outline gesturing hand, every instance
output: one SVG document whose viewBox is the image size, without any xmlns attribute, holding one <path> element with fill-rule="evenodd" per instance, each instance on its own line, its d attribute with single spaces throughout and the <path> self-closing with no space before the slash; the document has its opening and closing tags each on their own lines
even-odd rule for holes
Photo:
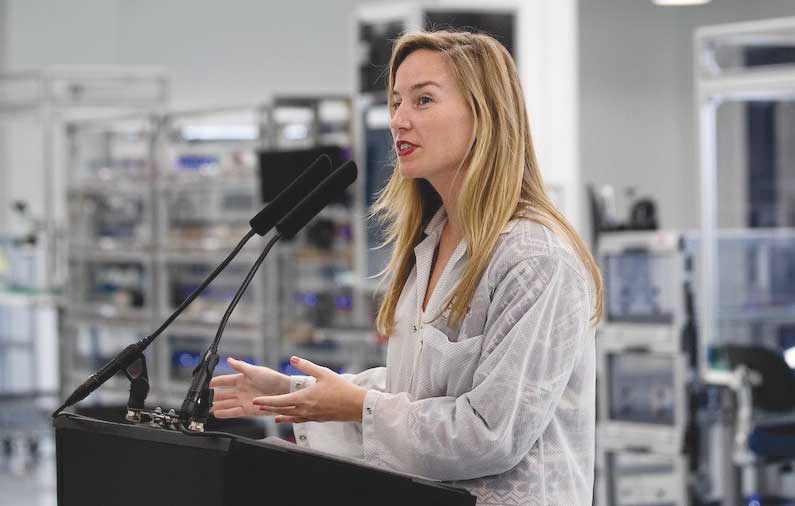
<svg viewBox="0 0 795 506">
<path fill-rule="evenodd" d="M 227 362 L 238 374 L 220 375 L 211 379 L 210 387 L 216 388 L 211 412 L 217 418 L 232 418 L 246 416 L 257 416 L 266 414 L 251 402 L 258 396 L 281 394 L 289 392 L 290 386 L 290 377 L 266 367 L 256 366 L 229 357 Z"/>
<path fill-rule="evenodd" d="M 361 422 L 361 412 L 367 390 L 352 383 L 328 368 L 319 366 L 307 360 L 292 356 L 291 364 L 303 372 L 316 378 L 316 383 L 309 387 L 289 394 L 257 397 L 252 402 L 262 410 L 277 414 L 275 421 L 279 423 L 285 422 L 300 423 L 310 421 L 354 421 Z"/>
</svg>

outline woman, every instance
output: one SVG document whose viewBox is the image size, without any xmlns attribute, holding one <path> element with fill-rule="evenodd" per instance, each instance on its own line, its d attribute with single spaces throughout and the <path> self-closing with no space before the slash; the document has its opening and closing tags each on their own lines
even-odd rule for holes
<svg viewBox="0 0 795 506">
<path fill-rule="evenodd" d="M 359 457 L 376 466 L 453 482 L 474 492 L 480 504 L 591 505 L 593 479 L 595 394 L 594 326 L 602 313 L 600 272 L 584 244 L 547 197 L 536 162 L 522 93 L 514 63 L 506 49 L 486 35 L 442 31 L 404 35 L 395 43 L 389 69 L 391 127 L 398 159 L 393 175 L 375 203 L 375 212 L 384 222 L 394 251 L 386 270 L 390 280 L 376 320 L 378 332 L 389 337 L 386 367 L 343 376 L 294 356 L 290 361 L 309 376 L 291 378 L 267 369 L 229 360 L 239 374 L 214 378 L 211 386 L 228 387 L 217 392 L 214 413 L 218 417 L 275 413 L 277 422 L 293 422 L 299 444 L 343 455 Z"/>
</svg>

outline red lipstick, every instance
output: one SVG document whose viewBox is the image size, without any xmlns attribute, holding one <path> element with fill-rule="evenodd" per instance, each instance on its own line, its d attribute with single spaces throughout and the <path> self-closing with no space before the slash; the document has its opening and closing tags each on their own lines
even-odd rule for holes
<svg viewBox="0 0 795 506">
<path fill-rule="evenodd" d="M 412 143 L 405 141 L 398 141 L 395 143 L 397 155 L 400 157 L 404 157 L 411 154 L 415 151 L 418 146 Z"/>
</svg>

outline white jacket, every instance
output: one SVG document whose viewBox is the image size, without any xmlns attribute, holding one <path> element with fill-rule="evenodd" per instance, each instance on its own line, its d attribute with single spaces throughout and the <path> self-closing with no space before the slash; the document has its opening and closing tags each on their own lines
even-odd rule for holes
<svg viewBox="0 0 795 506">
<path fill-rule="evenodd" d="M 364 402 L 362 423 L 312 422 L 294 425 L 298 444 L 339 455 L 360 458 L 370 465 L 445 481 L 466 488 L 478 497 L 478 505 L 591 506 L 594 464 L 595 384 L 594 329 L 589 320 L 594 308 L 593 283 L 579 260 L 548 228 L 530 220 L 511 221 L 503 233 L 459 330 L 446 326 L 446 316 L 433 320 L 456 284 L 466 261 L 466 243 L 462 240 L 448 262 L 423 313 L 421 307 L 430 275 L 433 257 L 446 217 L 442 208 L 425 228 L 426 238 L 415 248 L 416 264 L 402 292 L 396 312 L 396 328 L 388 343 L 386 366 L 349 376 L 353 382 L 369 389 Z M 294 376 L 292 390 L 308 387 L 315 378 Z"/>
</svg>

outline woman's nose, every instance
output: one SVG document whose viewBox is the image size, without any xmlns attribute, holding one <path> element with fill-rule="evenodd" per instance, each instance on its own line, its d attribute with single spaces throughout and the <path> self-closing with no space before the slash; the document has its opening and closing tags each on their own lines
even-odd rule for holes
<svg viewBox="0 0 795 506">
<path fill-rule="evenodd" d="M 410 124 L 408 117 L 401 105 L 396 107 L 390 121 L 390 126 L 393 131 L 403 130 L 409 128 Z"/>
</svg>

